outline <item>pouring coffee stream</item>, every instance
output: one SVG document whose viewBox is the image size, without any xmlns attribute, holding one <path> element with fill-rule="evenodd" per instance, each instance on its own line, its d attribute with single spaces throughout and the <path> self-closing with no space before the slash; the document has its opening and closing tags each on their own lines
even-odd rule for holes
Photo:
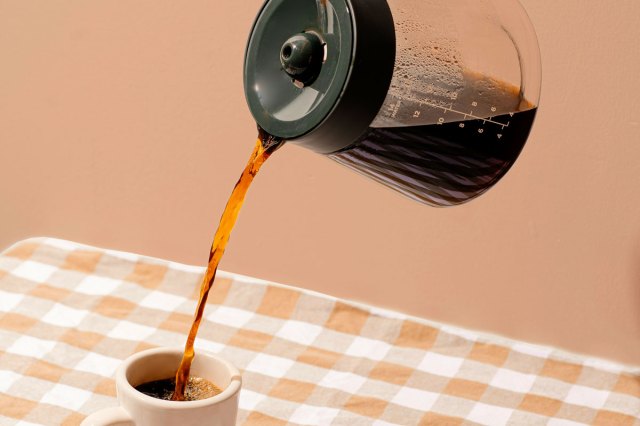
<svg viewBox="0 0 640 426">
<path fill-rule="evenodd" d="M 227 204 L 214 239 L 194 319 L 176 377 L 175 399 L 181 399 L 194 355 L 193 344 L 218 265 L 250 184 L 266 159 L 286 141 L 315 151 L 421 203 L 441 207 L 457 205 L 478 197 L 496 184 L 516 161 L 529 135 L 537 110 L 541 84 L 540 54 L 534 29 L 526 13 L 516 0 L 275 0 L 267 0 L 255 20 L 245 53 L 244 88 L 248 106 L 260 130 L 260 136 L 250 159 Z"/>
<path fill-rule="evenodd" d="M 284 140 L 271 136 L 260 130 L 258 139 L 251 155 L 249 161 L 235 186 L 223 212 L 218 229 L 215 234 L 211 248 L 207 268 L 201 284 L 199 297 L 193 321 L 187 339 L 183 357 L 176 373 L 175 382 L 175 390 L 171 399 L 178 401 L 184 400 L 185 390 L 189 377 L 191 364 L 195 355 L 194 346 L 195 340 L 203 315 L 208 295 L 213 285 L 219 263 L 225 251 L 227 243 L 245 199 L 248 190 L 254 178 L 264 163 L 272 153 L 282 146 Z"/>
</svg>

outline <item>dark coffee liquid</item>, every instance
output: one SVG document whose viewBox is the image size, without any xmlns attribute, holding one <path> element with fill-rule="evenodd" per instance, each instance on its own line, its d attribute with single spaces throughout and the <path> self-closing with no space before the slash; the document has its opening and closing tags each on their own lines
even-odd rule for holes
<svg viewBox="0 0 640 426">
<path fill-rule="evenodd" d="M 184 394 L 184 401 L 194 401 L 209 398 L 219 394 L 223 391 L 210 381 L 203 378 L 190 376 L 187 383 Z M 152 381 L 144 383 L 135 387 L 138 391 L 154 398 L 165 400 L 172 400 L 176 384 L 174 378 L 168 378 L 160 380 Z"/>
<path fill-rule="evenodd" d="M 537 109 L 531 108 L 527 110 L 487 118 L 421 126 L 382 128 L 370 128 L 355 144 L 329 157 L 338 162 L 390 187 L 415 200 L 429 205 L 443 207 L 463 203 L 477 197 L 496 183 L 508 170 L 517 158 L 529 134 Z"/>
<path fill-rule="evenodd" d="M 188 335 L 183 356 L 175 378 L 175 390 L 171 396 L 172 400 L 180 401 L 184 400 L 191 364 L 195 355 L 194 348 L 194 343 L 202 318 L 208 295 L 213 284 L 219 263 L 222 257 L 248 190 L 255 176 L 269 156 L 285 142 L 281 139 L 276 138 L 261 131 L 249 161 L 234 188 L 224 210 L 210 250 L 208 265 L 200 289 L 200 294 L 195 313 L 193 322 Z"/>
</svg>

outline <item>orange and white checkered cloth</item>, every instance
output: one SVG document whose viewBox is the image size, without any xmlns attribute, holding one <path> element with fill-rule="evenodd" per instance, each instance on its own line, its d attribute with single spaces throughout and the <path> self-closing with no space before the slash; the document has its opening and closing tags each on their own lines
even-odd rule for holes
<svg viewBox="0 0 640 426">
<path fill-rule="evenodd" d="M 243 379 L 238 423 L 248 425 L 492 425 L 640 425 L 640 371 L 604 361 L 578 357 L 549 348 L 475 333 L 290 287 L 227 273 L 219 273 L 195 347 L 219 354 L 241 368 Z M 120 362 L 136 351 L 155 346 L 183 346 L 192 317 L 203 269 L 128 253 L 99 249 L 61 240 L 41 238 L 19 242 L 0 255 L 0 425 L 74 425 L 96 410 L 116 405 L 113 375 Z"/>
</svg>

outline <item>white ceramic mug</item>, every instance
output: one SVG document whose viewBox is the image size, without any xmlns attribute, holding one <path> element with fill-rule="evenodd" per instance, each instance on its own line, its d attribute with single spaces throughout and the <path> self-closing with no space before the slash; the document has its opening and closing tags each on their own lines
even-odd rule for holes
<svg viewBox="0 0 640 426">
<path fill-rule="evenodd" d="M 136 390 L 135 386 L 151 381 L 165 379 L 174 375 L 180 362 L 183 352 L 180 348 L 157 348 L 136 353 L 125 360 L 118 369 L 116 375 L 116 385 L 117 395 L 120 406 L 101 410 L 89 416 L 82 422 L 80 426 L 167 426 L 171 425 L 192 426 L 208 425 L 213 426 L 230 426 L 236 424 L 239 394 L 241 386 L 241 376 L 238 370 L 228 362 L 216 356 L 200 351 L 195 356 L 191 369 L 191 375 L 204 378 L 214 383 L 223 390 L 220 394 L 210 398 L 194 401 L 169 401 L 157 399 L 146 395 Z"/>
</svg>

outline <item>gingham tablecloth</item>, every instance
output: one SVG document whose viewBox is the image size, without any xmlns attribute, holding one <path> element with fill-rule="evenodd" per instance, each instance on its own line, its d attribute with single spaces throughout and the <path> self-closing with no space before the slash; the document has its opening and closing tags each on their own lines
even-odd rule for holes
<svg viewBox="0 0 640 426">
<path fill-rule="evenodd" d="M 569 426 L 585 424 L 610 425 L 640 425 L 640 371 L 604 361 L 582 358 L 549 348 L 484 335 L 277 284 L 227 273 L 219 273 L 195 347 L 220 354 L 243 371 L 243 388 L 240 399 L 239 425 L 319 424 L 360 425 L 540 425 Z M 60 240 L 40 238 L 19 242 L 0 255 L 0 425 L 76 425 L 89 413 L 116 404 L 113 376 L 119 363 L 134 352 L 154 346 L 182 346 L 191 321 L 203 268 L 91 247 Z"/>
</svg>

